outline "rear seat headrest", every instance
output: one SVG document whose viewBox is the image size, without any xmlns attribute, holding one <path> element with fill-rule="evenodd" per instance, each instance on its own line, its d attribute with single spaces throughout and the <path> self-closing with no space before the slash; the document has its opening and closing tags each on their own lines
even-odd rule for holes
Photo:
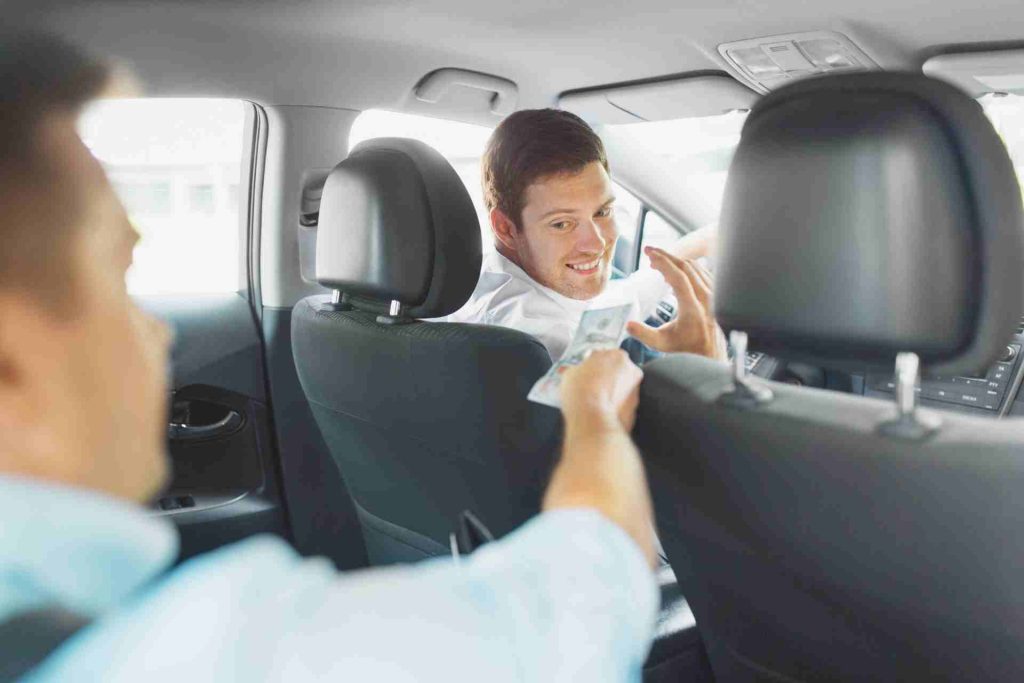
<svg viewBox="0 0 1024 683">
<path fill-rule="evenodd" d="M 977 371 L 991 364 L 1011 336 L 1024 307 L 1024 226 L 1019 185 L 1005 147 L 977 102 L 948 84 L 915 74 L 871 73 L 809 79 L 784 88 L 760 100 L 748 117 L 728 178 L 721 221 L 716 282 L 716 313 L 723 327 L 748 332 L 751 347 L 787 358 L 829 365 L 865 364 L 891 367 L 896 352 L 915 351 L 931 371 L 951 374 Z"/>
<path fill-rule="evenodd" d="M 440 317 L 454 312 L 466 302 L 476 285 L 481 265 L 481 237 L 478 219 L 468 192 L 452 167 L 439 153 L 420 141 L 395 138 L 379 138 L 360 143 L 328 176 L 322 196 L 316 250 L 316 278 L 322 285 L 362 298 L 383 302 L 397 300 L 403 304 L 405 315 L 416 318 Z"/>
</svg>

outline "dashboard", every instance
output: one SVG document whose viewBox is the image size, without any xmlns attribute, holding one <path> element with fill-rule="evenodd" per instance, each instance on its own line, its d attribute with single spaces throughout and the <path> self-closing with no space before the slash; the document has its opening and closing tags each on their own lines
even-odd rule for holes
<svg viewBox="0 0 1024 683">
<path fill-rule="evenodd" d="M 997 418 L 1009 415 L 1024 415 L 1024 396 L 1018 397 L 1024 373 L 1024 319 L 995 364 L 979 376 L 938 376 L 922 377 L 917 388 L 918 405 L 938 410 Z M 747 351 L 745 364 L 748 372 L 761 378 L 894 400 L 895 384 L 893 373 L 866 372 L 859 374 L 831 373 L 809 365 L 785 362 L 757 351 Z M 675 315 L 675 298 L 668 298 L 659 303 L 656 313 L 646 321 L 655 326 L 669 322 Z"/>
<path fill-rule="evenodd" d="M 1021 382 L 1021 351 L 1024 340 L 1019 333 L 1005 348 L 999 360 L 981 376 L 938 376 L 922 378 L 917 388 L 919 405 L 943 410 L 995 417 L 1000 417 L 1009 414 L 1013 408 Z M 867 373 L 862 394 L 868 396 L 889 397 L 894 394 L 895 385 L 892 374 Z M 1024 406 L 1021 406 L 1020 414 L 1024 414 Z"/>
<path fill-rule="evenodd" d="M 1024 360 L 1021 353 L 1024 348 L 1024 333 L 1018 330 L 1011 342 L 1007 344 L 999 360 L 984 373 L 974 376 L 940 376 L 922 377 L 917 388 L 918 405 L 934 409 L 996 418 L 1008 415 L 1024 415 L 1024 396 L 1017 400 L 1024 373 Z M 747 352 L 746 364 L 748 371 L 757 376 L 774 380 L 819 387 L 826 387 L 824 379 L 827 373 L 817 369 L 817 376 L 808 366 L 790 365 L 759 352 Z M 895 380 L 892 373 L 866 372 L 862 374 L 846 375 L 839 384 L 842 390 L 871 397 L 893 399 L 895 391 Z"/>
</svg>

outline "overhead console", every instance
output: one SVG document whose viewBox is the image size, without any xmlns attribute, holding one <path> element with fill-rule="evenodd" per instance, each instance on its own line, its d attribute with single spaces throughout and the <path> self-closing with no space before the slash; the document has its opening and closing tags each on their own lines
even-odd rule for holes
<svg viewBox="0 0 1024 683">
<path fill-rule="evenodd" d="M 827 74 L 877 70 L 879 66 L 845 35 L 831 31 L 816 31 L 772 36 L 725 43 L 718 46 L 719 53 L 740 79 L 759 92 L 767 93 L 797 79 Z"/>
</svg>

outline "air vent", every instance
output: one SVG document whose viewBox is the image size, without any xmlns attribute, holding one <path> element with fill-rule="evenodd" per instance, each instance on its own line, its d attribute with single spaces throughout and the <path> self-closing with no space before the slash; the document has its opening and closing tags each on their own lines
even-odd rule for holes
<svg viewBox="0 0 1024 683">
<path fill-rule="evenodd" d="M 1018 323 L 1017 329 L 1016 330 L 1016 334 L 1020 335 L 1024 334 L 1024 318 L 1022 318 Z"/>
<path fill-rule="evenodd" d="M 724 44 L 718 46 L 719 53 L 742 78 L 760 92 L 767 92 L 799 78 L 832 73 L 873 70 L 878 68 L 874 61 L 842 34 L 826 31 L 783 35 Z"/>
</svg>

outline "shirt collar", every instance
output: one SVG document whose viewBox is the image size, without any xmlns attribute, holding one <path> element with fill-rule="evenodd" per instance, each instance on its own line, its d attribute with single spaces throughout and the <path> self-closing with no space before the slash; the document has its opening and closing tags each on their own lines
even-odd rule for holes
<svg viewBox="0 0 1024 683">
<path fill-rule="evenodd" d="M 567 311 L 579 316 L 591 306 L 593 300 L 578 300 L 567 297 L 539 283 L 521 268 L 509 259 L 495 250 L 484 263 L 484 270 L 495 270 L 506 273 L 529 284 L 533 289 L 546 296 Z"/>
<path fill-rule="evenodd" d="M 141 507 L 91 491 L 20 477 L 0 476 L 0 616 L 16 607 L 19 600 L 24 608 L 53 603 L 90 616 L 115 605 L 170 566 L 178 552 L 178 537 L 172 522 L 146 513 Z"/>
</svg>

